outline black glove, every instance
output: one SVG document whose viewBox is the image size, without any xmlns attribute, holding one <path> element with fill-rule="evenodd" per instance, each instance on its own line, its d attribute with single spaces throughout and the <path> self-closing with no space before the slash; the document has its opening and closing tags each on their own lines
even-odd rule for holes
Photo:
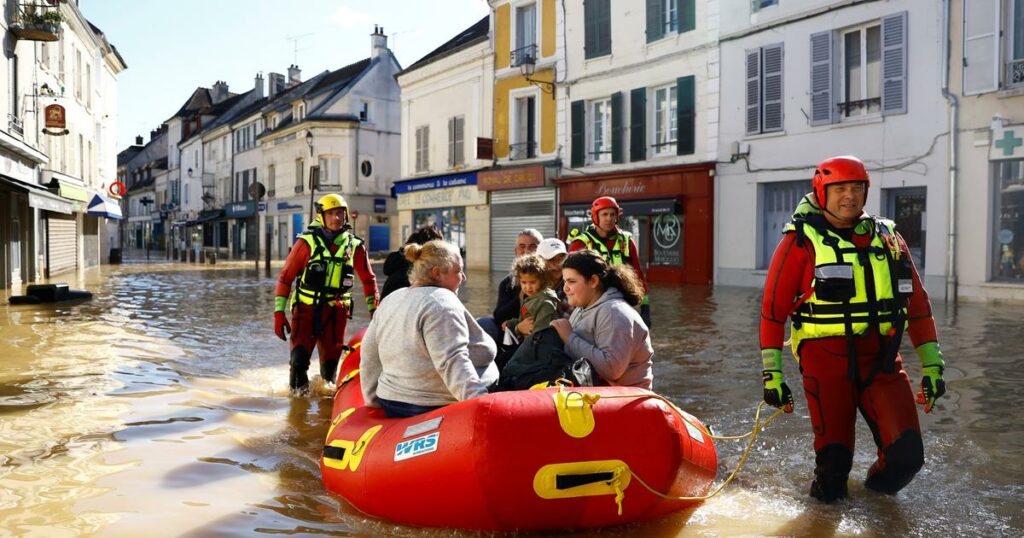
<svg viewBox="0 0 1024 538">
<path fill-rule="evenodd" d="M 651 326 L 651 319 L 650 304 L 642 304 L 640 307 L 640 314 L 642 319 L 647 327 L 650 328 Z"/>
</svg>

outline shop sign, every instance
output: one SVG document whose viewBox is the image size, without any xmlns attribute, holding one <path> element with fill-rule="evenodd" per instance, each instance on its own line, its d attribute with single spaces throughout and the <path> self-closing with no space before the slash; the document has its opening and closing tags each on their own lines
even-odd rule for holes
<svg viewBox="0 0 1024 538">
<path fill-rule="evenodd" d="M 386 198 L 374 198 L 374 213 L 385 213 L 387 210 Z"/>
<path fill-rule="evenodd" d="M 990 148 L 989 160 L 999 160 L 1024 158 L 1024 125 L 1017 125 L 993 130 L 992 144 Z"/>
<path fill-rule="evenodd" d="M 482 171 L 478 175 L 478 188 L 485 191 L 543 187 L 545 183 L 545 174 L 543 165 Z"/>
<path fill-rule="evenodd" d="M 283 202 L 278 202 L 277 207 L 277 211 L 282 211 L 290 209 L 303 209 L 303 206 L 298 204 L 291 204 L 287 202 L 281 201 Z"/>
<path fill-rule="evenodd" d="M 63 106 L 58 104 L 52 104 L 45 107 L 44 111 L 45 123 L 45 127 L 48 129 L 62 129 L 66 128 L 65 110 Z"/>
<path fill-rule="evenodd" d="M 477 189 L 475 185 L 469 185 L 450 188 L 413 192 L 398 195 L 397 202 L 398 210 L 404 210 L 483 205 L 487 204 L 487 193 Z"/>
<path fill-rule="evenodd" d="M 652 265 L 673 265 L 677 266 L 682 264 L 680 243 L 682 235 L 682 224 L 679 216 L 674 214 L 663 214 L 652 219 L 652 234 L 653 238 L 652 259 Z"/>
<path fill-rule="evenodd" d="M 256 201 L 250 200 L 251 201 L 231 203 L 225 206 L 225 215 L 229 218 L 246 218 L 254 215 L 256 211 Z"/>
<path fill-rule="evenodd" d="M 633 178 L 628 179 L 605 181 L 601 182 L 595 189 L 596 196 L 610 196 L 615 197 L 619 196 L 640 195 L 645 193 L 647 188 L 647 184 L 639 179 Z"/>
<path fill-rule="evenodd" d="M 430 190 L 464 186 L 477 184 L 477 174 L 475 171 L 466 173 L 445 175 L 428 178 L 411 180 L 396 182 L 394 186 L 394 193 L 399 194 Z"/>
</svg>

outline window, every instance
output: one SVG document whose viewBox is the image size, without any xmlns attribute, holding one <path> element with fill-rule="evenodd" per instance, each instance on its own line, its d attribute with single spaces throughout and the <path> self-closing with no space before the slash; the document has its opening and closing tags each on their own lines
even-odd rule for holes
<svg viewBox="0 0 1024 538">
<path fill-rule="evenodd" d="M 416 128 L 415 135 L 415 172 L 424 172 L 429 170 L 429 126 L 425 125 Z"/>
<path fill-rule="evenodd" d="M 611 53 L 611 31 L 610 0 L 584 0 L 584 18 L 585 58 L 589 59 L 607 55 Z"/>
<path fill-rule="evenodd" d="M 611 99 L 603 99 L 590 102 L 590 116 L 591 120 L 590 139 L 590 162 L 595 163 L 610 162 L 611 152 Z"/>
<path fill-rule="evenodd" d="M 509 160 L 527 159 L 536 157 L 536 99 L 534 95 L 515 98 L 514 104 L 514 129 L 511 143 L 509 149 Z"/>
<path fill-rule="evenodd" d="M 85 82 L 84 86 L 85 96 L 85 102 L 86 106 L 91 108 L 92 102 L 91 98 L 92 96 L 92 72 L 91 65 L 86 64 L 85 69 Z"/>
<path fill-rule="evenodd" d="M 996 202 L 996 209 L 993 235 L 995 243 L 993 247 L 993 280 L 1012 280 L 1019 283 L 1024 282 L 1024 257 L 1024 210 L 1024 159 L 994 161 L 993 165 Z"/>
<path fill-rule="evenodd" d="M 359 111 L 359 118 L 361 122 L 368 122 L 368 116 L 369 106 L 368 102 L 364 101 L 361 103 L 361 107 Z"/>
<path fill-rule="evenodd" d="M 677 140 L 677 88 L 676 85 L 654 89 L 654 145 L 655 153 L 660 155 L 665 154 L 675 154 L 675 147 Z"/>
<path fill-rule="evenodd" d="M 305 103 L 300 103 L 296 105 L 294 113 L 295 121 L 300 121 L 304 119 L 305 113 Z"/>
<path fill-rule="evenodd" d="M 304 159 L 295 159 L 295 182 L 294 193 L 302 193 L 304 190 L 305 179 L 304 172 Z"/>
<path fill-rule="evenodd" d="M 515 35 L 516 39 L 515 44 L 515 49 L 523 49 L 529 47 L 535 47 L 537 43 L 536 36 L 537 19 L 536 14 L 536 4 L 530 4 L 516 7 L 515 12 Z"/>
<path fill-rule="evenodd" d="M 696 26 L 696 0 L 646 0 L 646 35 L 648 43 L 659 40 L 666 36 L 676 33 L 694 30 Z"/>
<path fill-rule="evenodd" d="M 451 167 L 461 166 L 465 164 L 464 151 L 464 117 L 460 116 L 448 119 L 448 134 L 449 138 L 448 151 L 448 166 Z"/>
<path fill-rule="evenodd" d="M 267 194 L 269 198 L 275 197 L 276 193 L 276 166 L 273 164 L 268 165 L 267 174 L 268 187 L 267 185 L 268 192 Z"/>
<path fill-rule="evenodd" d="M 75 84 L 75 97 L 80 100 L 82 98 L 83 86 L 83 64 L 81 51 L 75 49 L 75 72 L 74 76 Z"/>
<path fill-rule="evenodd" d="M 319 160 L 318 167 L 319 171 L 318 184 L 320 188 L 332 187 L 337 188 L 341 188 L 341 162 L 340 158 L 332 156 L 321 156 Z"/>
<path fill-rule="evenodd" d="M 812 34 L 810 40 L 811 79 L 810 84 L 810 125 L 820 125 L 833 123 L 845 118 L 880 113 L 884 115 L 907 113 L 907 37 L 908 15 L 905 11 L 882 17 L 880 23 L 866 24 L 837 32 L 828 31 Z"/>
<path fill-rule="evenodd" d="M 811 182 L 806 180 L 760 183 L 762 222 L 758 260 L 758 269 L 764 269 L 768 267 L 775 249 L 782 237 L 784 226 L 791 220 L 793 212 L 803 196 L 811 191 Z"/>
<path fill-rule="evenodd" d="M 746 105 L 746 134 L 750 135 L 783 130 L 783 44 L 777 44 L 746 51 L 746 85 L 745 89 Z"/>
</svg>

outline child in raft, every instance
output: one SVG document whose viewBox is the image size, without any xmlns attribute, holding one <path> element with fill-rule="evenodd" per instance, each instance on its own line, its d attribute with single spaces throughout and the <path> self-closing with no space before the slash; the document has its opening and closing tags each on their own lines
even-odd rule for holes
<svg viewBox="0 0 1024 538">
<path fill-rule="evenodd" d="M 545 261 L 538 254 L 527 254 L 516 259 L 512 271 L 522 291 L 520 316 L 504 322 L 503 327 L 516 332 L 517 337 L 521 340 L 538 331 L 549 327 L 551 321 L 558 317 L 559 300 L 555 292 L 548 287 Z M 525 317 L 533 321 L 532 330 L 524 334 L 518 332 L 517 326 Z"/>
</svg>

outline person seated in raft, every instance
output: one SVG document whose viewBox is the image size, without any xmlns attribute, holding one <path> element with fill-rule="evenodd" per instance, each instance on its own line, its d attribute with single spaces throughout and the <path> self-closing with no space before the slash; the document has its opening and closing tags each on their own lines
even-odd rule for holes
<svg viewBox="0 0 1024 538">
<path fill-rule="evenodd" d="M 558 306 L 559 300 L 555 292 L 548 287 L 545 264 L 544 260 L 537 254 L 530 254 L 517 258 L 513 266 L 513 272 L 521 292 L 520 299 L 520 316 L 511 318 L 502 324 L 504 330 L 515 330 L 520 340 L 524 337 L 549 327 L 551 321 L 557 317 Z M 526 317 L 532 320 L 530 330 L 525 333 L 519 332 L 519 325 Z"/>
<path fill-rule="evenodd" d="M 586 358 L 603 381 L 611 385 L 635 386 L 650 389 L 653 381 L 652 363 L 653 351 L 648 328 L 637 311 L 632 307 L 639 304 L 644 294 L 643 286 L 633 270 L 627 265 L 609 265 L 601 255 L 591 249 L 568 253 L 562 267 L 563 287 L 569 303 L 575 309 L 568 319 L 556 319 L 550 323 L 564 343 L 565 350 L 570 356 Z"/>
<path fill-rule="evenodd" d="M 413 416 L 456 402 L 487 394 L 486 387 L 497 379 L 497 369 L 493 362 L 496 351 L 495 343 L 482 329 L 456 295 L 465 277 L 462 267 L 462 258 L 456 245 L 440 240 L 432 240 L 423 245 L 411 244 L 404 246 L 405 257 L 413 264 L 409 273 L 410 287 L 396 290 L 378 308 L 362 340 L 360 372 L 364 399 L 367 406 L 383 408 L 389 419 Z"/>
<path fill-rule="evenodd" d="M 404 255 L 404 246 L 388 254 L 383 265 L 383 272 L 386 279 L 380 294 L 380 301 L 397 289 L 410 286 L 408 275 L 411 265 Z M 422 245 L 429 241 L 444 239 L 443 234 L 433 225 L 426 225 L 419 228 L 409 236 L 405 244 L 414 244 Z"/>
</svg>

